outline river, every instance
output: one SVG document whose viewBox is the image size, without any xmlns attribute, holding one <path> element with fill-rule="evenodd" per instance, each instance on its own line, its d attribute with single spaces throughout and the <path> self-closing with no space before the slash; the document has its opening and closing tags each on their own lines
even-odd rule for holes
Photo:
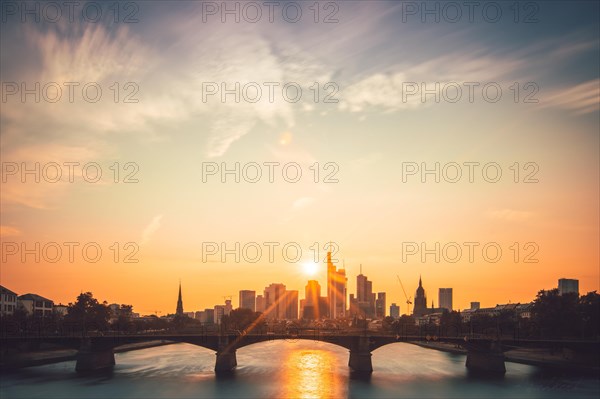
<svg viewBox="0 0 600 399">
<path fill-rule="evenodd" d="M 213 371 L 215 356 L 212 351 L 188 344 L 178 344 L 116 354 L 116 365 L 112 372 L 90 376 L 79 376 L 74 372 L 75 362 L 71 361 L 24 369 L 0 376 L 0 398 L 265 398 L 312 398 L 316 397 L 389 398 L 597 398 L 600 392 L 600 379 L 544 372 L 536 367 L 506 362 L 507 374 L 501 378 L 485 378 L 469 376 L 465 367 L 465 356 L 436 351 L 404 343 L 388 345 L 373 352 L 373 374 L 369 380 L 352 378 L 347 366 L 348 350 L 327 343 L 303 340 L 265 342 L 237 350 L 238 367 L 233 376 L 217 378 Z"/>
</svg>

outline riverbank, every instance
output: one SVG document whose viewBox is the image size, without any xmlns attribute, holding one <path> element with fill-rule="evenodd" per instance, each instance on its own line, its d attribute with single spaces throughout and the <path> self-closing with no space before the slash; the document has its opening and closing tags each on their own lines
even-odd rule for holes
<svg viewBox="0 0 600 399">
<path fill-rule="evenodd" d="M 57 349 L 51 350 L 35 351 L 20 353 L 9 355 L 0 359 L 0 370 L 11 370 L 29 367 L 38 366 L 67 361 L 76 361 L 77 349 Z M 119 353 L 167 345 L 174 344 L 170 341 L 155 340 L 147 342 L 122 345 L 114 349 L 114 353 Z"/>
<path fill-rule="evenodd" d="M 510 362 L 523 364 L 561 371 L 580 372 L 592 375 L 598 377 L 600 376 L 600 367 L 593 365 L 577 362 L 562 352 L 550 353 L 547 349 L 533 348 L 519 348 L 510 350 L 505 352 L 505 361 Z M 408 342 L 424 348 L 433 349 L 450 353 L 467 355 L 467 350 L 454 344 L 437 342 Z"/>
</svg>

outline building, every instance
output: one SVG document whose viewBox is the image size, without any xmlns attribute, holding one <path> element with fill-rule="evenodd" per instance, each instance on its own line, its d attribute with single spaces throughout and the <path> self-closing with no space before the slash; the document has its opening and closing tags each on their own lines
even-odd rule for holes
<svg viewBox="0 0 600 399">
<path fill-rule="evenodd" d="M 438 303 L 440 308 L 442 308 L 447 309 L 450 313 L 453 309 L 453 289 L 451 288 L 439 288 L 439 292 Z"/>
<path fill-rule="evenodd" d="M 390 307 L 390 317 L 397 319 L 400 317 L 400 310 L 399 306 L 396 305 L 396 303 L 392 303 Z"/>
<path fill-rule="evenodd" d="M 225 313 L 225 305 L 215 305 L 214 308 L 213 319 L 213 323 L 216 324 L 220 324 L 221 320 Z"/>
<path fill-rule="evenodd" d="M 181 281 L 179 284 L 179 289 L 177 305 L 176 310 L 176 316 L 183 316 L 184 313 L 183 308 L 182 298 L 181 285 Z"/>
<path fill-rule="evenodd" d="M 309 280 L 305 288 L 305 298 L 303 304 L 303 308 L 302 317 L 305 319 L 319 319 L 320 317 L 319 301 L 321 296 L 321 287 L 317 280 Z"/>
<path fill-rule="evenodd" d="M 256 311 L 256 292 L 252 290 L 240 290 L 239 293 L 239 308 L 249 309 L 250 310 L 254 312 Z"/>
<path fill-rule="evenodd" d="M 269 319 L 285 319 L 286 313 L 286 302 L 285 304 L 286 286 L 283 284 L 277 283 L 273 283 L 264 289 L 264 297 L 265 317 Z"/>
<path fill-rule="evenodd" d="M 344 269 L 337 270 L 336 266 L 332 263 L 331 252 L 327 252 L 327 289 L 328 311 L 328 317 L 333 319 L 336 318 L 342 318 L 346 316 L 347 300 L 347 277 Z"/>
<path fill-rule="evenodd" d="M 58 305 L 54 305 L 54 312 L 59 315 L 65 317 L 68 312 L 68 307 L 67 305 L 59 304 Z"/>
<path fill-rule="evenodd" d="M 262 314 L 265 310 L 265 305 L 264 296 L 262 295 L 258 295 L 257 294 L 255 303 L 256 305 L 256 312 L 261 312 Z"/>
<path fill-rule="evenodd" d="M 356 310 L 356 315 L 363 318 L 374 318 L 375 314 L 375 295 L 372 291 L 372 282 L 368 280 L 367 276 L 362 274 L 362 266 L 361 264 L 360 273 L 357 277 L 357 292 L 355 302 Z"/>
<path fill-rule="evenodd" d="M 377 293 L 377 298 L 375 304 L 375 309 L 376 317 L 380 319 L 381 319 L 385 318 L 386 314 L 386 293 L 384 292 L 381 292 Z"/>
<path fill-rule="evenodd" d="M 0 315 L 12 315 L 17 307 L 18 301 L 18 297 L 16 293 L 0 285 Z"/>
<path fill-rule="evenodd" d="M 232 306 L 231 301 L 230 299 L 226 299 L 224 305 L 215 305 L 213 311 L 214 309 L 213 320 L 214 324 L 220 324 L 221 322 L 222 317 L 226 315 L 230 315 L 231 312 L 233 307 Z"/>
<path fill-rule="evenodd" d="M 202 311 L 200 316 L 200 320 L 203 325 L 212 324 L 214 324 L 215 316 L 215 310 L 213 309 L 208 308 L 203 311 Z"/>
<path fill-rule="evenodd" d="M 37 317 L 43 317 L 48 316 L 52 314 L 54 305 L 52 300 L 42 297 L 36 294 L 29 293 L 18 297 L 19 302 L 27 312 L 28 314 L 33 315 Z"/>
<path fill-rule="evenodd" d="M 562 278 L 558 280 L 558 286 L 559 294 L 561 295 L 570 293 L 574 293 L 578 295 L 579 295 L 579 281 L 576 279 L 572 279 Z"/>
<path fill-rule="evenodd" d="M 290 320 L 298 320 L 298 304 L 299 306 L 298 297 L 298 290 L 289 290 L 285 292 L 285 313 L 284 318 Z"/>
<path fill-rule="evenodd" d="M 476 310 L 480 308 L 480 302 L 470 302 L 470 309 L 472 310 Z"/>
<path fill-rule="evenodd" d="M 422 280 L 420 276 L 419 281 L 419 285 L 416 291 L 414 303 L 413 314 L 416 317 L 420 317 L 428 313 L 427 308 L 427 303 L 426 294 L 424 289 L 422 285 Z"/>
</svg>

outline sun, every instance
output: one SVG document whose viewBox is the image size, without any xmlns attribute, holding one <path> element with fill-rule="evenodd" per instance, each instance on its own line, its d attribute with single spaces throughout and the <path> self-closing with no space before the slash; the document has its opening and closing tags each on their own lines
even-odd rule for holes
<svg viewBox="0 0 600 399">
<path fill-rule="evenodd" d="M 317 273 L 319 264 L 312 261 L 308 261 L 303 263 L 302 264 L 303 272 L 308 275 L 314 275 Z"/>
</svg>

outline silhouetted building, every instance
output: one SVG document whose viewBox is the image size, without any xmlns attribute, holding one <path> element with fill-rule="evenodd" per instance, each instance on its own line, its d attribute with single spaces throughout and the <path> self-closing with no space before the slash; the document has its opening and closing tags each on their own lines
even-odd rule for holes
<svg viewBox="0 0 600 399">
<path fill-rule="evenodd" d="M 309 280 L 305 288 L 305 298 L 303 304 L 303 310 L 302 317 L 305 319 L 318 319 L 321 317 L 320 313 L 319 304 L 319 300 L 321 296 L 321 288 L 317 280 Z"/>
<path fill-rule="evenodd" d="M 327 289 L 328 311 L 328 317 L 335 318 L 345 317 L 347 305 L 346 299 L 347 297 L 347 280 L 344 268 L 337 270 L 335 265 L 332 263 L 331 252 L 327 252 Z"/>
<path fill-rule="evenodd" d="M 202 324 L 214 324 L 215 314 L 215 310 L 213 309 L 205 309 L 201 314 L 201 318 L 200 320 Z"/>
<path fill-rule="evenodd" d="M 285 301 L 286 289 L 286 285 L 277 283 L 273 283 L 264 289 L 264 303 L 265 308 L 264 312 L 266 317 L 270 319 L 286 319 L 286 307 L 287 305 Z"/>
<path fill-rule="evenodd" d="M 438 298 L 439 306 L 440 308 L 444 308 L 451 312 L 453 308 L 453 289 L 451 288 L 439 288 L 439 300 Z"/>
<path fill-rule="evenodd" d="M 561 295 L 569 293 L 574 293 L 578 295 L 579 295 L 579 281 L 576 279 L 570 279 L 562 278 L 558 280 L 558 286 L 559 294 Z"/>
<path fill-rule="evenodd" d="M 262 295 L 257 295 L 256 298 L 256 312 L 261 312 L 262 314 L 265 310 L 265 303 L 264 296 Z"/>
<path fill-rule="evenodd" d="M 184 313 L 182 300 L 181 283 L 180 281 L 179 285 L 179 289 L 177 305 L 176 312 L 176 316 L 183 316 Z"/>
<path fill-rule="evenodd" d="M 427 303 L 426 294 L 422 284 L 421 276 L 419 280 L 419 285 L 416 291 L 414 303 L 413 314 L 416 318 L 424 315 L 428 313 L 427 308 Z"/>
<path fill-rule="evenodd" d="M 400 317 L 400 310 L 399 306 L 396 305 L 396 303 L 392 303 L 390 306 L 390 317 L 397 319 Z"/>
<path fill-rule="evenodd" d="M 472 310 L 476 310 L 480 308 L 480 302 L 470 302 L 470 309 Z"/>
<path fill-rule="evenodd" d="M 386 316 L 386 293 L 384 292 L 379 292 L 378 294 L 377 292 L 377 297 L 375 305 L 376 313 L 376 317 L 382 319 Z"/>
<path fill-rule="evenodd" d="M 366 318 L 373 318 L 375 315 L 375 295 L 372 291 L 372 282 L 368 280 L 366 276 L 362 274 L 362 264 L 361 267 L 361 273 L 357 277 L 357 288 L 356 301 L 357 313 L 359 317 Z"/>
<path fill-rule="evenodd" d="M 289 290 L 285 292 L 285 313 L 284 318 L 290 320 L 298 320 L 298 290 Z"/>
<path fill-rule="evenodd" d="M 249 309 L 250 310 L 254 312 L 256 309 L 255 299 L 256 297 L 256 292 L 252 290 L 240 290 L 239 293 L 239 308 Z"/>
</svg>

